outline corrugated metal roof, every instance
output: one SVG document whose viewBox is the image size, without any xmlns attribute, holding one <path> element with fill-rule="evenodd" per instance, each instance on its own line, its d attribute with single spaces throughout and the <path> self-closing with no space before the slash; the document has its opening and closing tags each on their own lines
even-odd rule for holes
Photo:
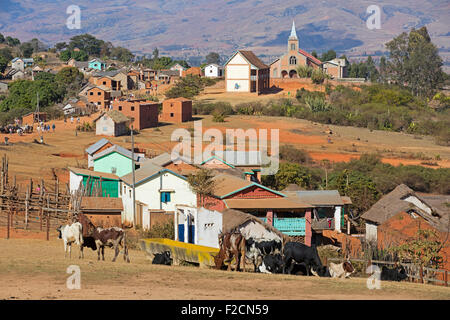
<svg viewBox="0 0 450 320">
<path fill-rule="evenodd" d="M 90 155 L 91 155 L 98 150 L 108 143 L 112 143 L 110 141 L 105 138 L 103 138 L 101 139 L 84 150 Z"/>
<path fill-rule="evenodd" d="M 290 196 L 295 196 L 301 201 L 317 206 L 325 206 L 344 205 L 344 202 L 341 197 L 337 190 L 316 190 L 312 191 L 297 191 L 285 192 Z"/>
<path fill-rule="evenodd" d="M 119 180 L 119 177 L 116 175 L 109 173 L 100 172 L 94 171 L 89 170 L 80 168 L 68 167 L 69 170 L 78 175 L 88 176 L 105 178 L 115 180 Z"/>
<path fill-rule="evenodd" d="M 132 159 L 132 152 L 120 146 L 116 145 L 113 146 L 97 154 L 93 157 L 93 160 L 95 160 L 99 158 L 109 154 L 113 152 L 116 152 L 130 159 Z M 139 157 L 140 158 L 135 152 L 134 156 L 134 160 L 136 161 L 139 161 Z"/>
<path fill-rule="evenodd" d="M 258 165 L 258 166 L 262 164 L 261 157 L 261 151 L 244 151 L 226 150 L 224 151 L 215 151 L 214 155 L 224 160 L 225 162 L 234 166 L 253 166 Z"/>
<path fill-rule="evenodd" d="M 135 171 L 135 185 L 142 183 L 147 180 L 163 171 L 166 172 L 170 172 L 178 176 L 183 177 L 173 171 L 154 164 L 149 161 L 148 161 L 139 168 L 139 169 Z M 121 177 L 121 180 L 127 184 L 128 185 L 132 185 L 132 173 L 130 173 L 126 175 Z M 185 179 L 184 176 L 183 179 Z"/>
</svg>

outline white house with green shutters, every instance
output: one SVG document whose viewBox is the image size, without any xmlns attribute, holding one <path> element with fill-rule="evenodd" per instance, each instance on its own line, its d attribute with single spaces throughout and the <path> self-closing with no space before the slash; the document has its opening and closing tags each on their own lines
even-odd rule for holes
<svg viewBox="0 0 450 320">
<path fill-rule="evenodd" d="M 132 188 L 133 182 L 131 173 L 121 177 L 121 188 L 120 192 L 122 199 L 124 209 L 123 214 L 124 223 L 131 223 L 136 220 L 136 224 L 141 224 L 145 228 L 144 222 L 150 226 L 151 214 L 152 211 L 163 211 L 169 214 L 173 214 L 176 210 L 176 205 L 184 205 L 196 207 L 197 202 L 197 196 L 190 188 L 187 178 L 171 170 L 162 167 L 148 161 L 139 169 L 135 171 L 135 183 L 136 217 L 133 216 L 133 195 Z"/>
</svg>

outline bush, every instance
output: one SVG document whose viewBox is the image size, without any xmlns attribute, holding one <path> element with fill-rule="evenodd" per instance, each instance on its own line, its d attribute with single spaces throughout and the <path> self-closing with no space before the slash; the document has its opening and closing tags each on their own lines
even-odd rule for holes
<svg viewBox="0 0 450 320">
<path fill-rule="evenodd" d="M 279 148 L 280 159 L 283 160 L 290 162 L 301 163 L 308 163 L 312 161 L 311 157 L 309 155 L 306 151 L 297 149 L 291 145 L 284 145 Z"/>
<path fill-rule="evenodd" d="M 311 79 L 313 83 L 318 84 L 322 84 L 327 77 L 327 76 L 322 70 L 316 69 L 312 72 L 311 77 Z"/>
<path fill-rule="evenodd" d="M 297 73 L 300 78 L 311 78 L 311 77 L 313 73 L 313 68 L 309 66 L 299 66 L 297 69 Z"/>
</svg>

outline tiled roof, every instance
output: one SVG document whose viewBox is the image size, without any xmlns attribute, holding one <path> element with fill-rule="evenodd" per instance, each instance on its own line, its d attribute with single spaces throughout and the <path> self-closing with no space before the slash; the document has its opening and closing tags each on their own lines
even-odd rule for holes
<svg viewBox="0 0 450 320">
<path fill-rule="evenodd" d="M 109 154 L 113 152 L 116 152 L 130 159 L 132 158 L 132 152 L 120 146 L 116 145 L 113 146 L 95 155 L 93 158 L 95 160 Z M 134 160 L 137 161 L 139 160 L 139 156 L 135 153 L 134 156 Z"/>
<path fill-rule="evenodd" d="M 242 54 L 249 63 L 260 69 L 265 69 L 270 67 L 268 66 L 261 61 L 252 51 L 241 50 L 237 51 Z"/>
<path fill-rule="evenodd" d="M 321 65 L 322 63 L 321 61 L 313 56 L 307 52 L 299 48 L 298 51 L 309 59 L 314 63 L 318 65 Z"/>
</svg>

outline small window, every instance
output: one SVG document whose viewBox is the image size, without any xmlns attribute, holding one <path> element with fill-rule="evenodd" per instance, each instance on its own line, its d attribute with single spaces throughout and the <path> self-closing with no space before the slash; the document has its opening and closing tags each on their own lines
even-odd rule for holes
<svg viewBox="0 0 450 320">
<path fill-rule="evenodd" d="M 106 81 L 105 82 L 104 80 L 103 85 L 106 85 Z"/>
<path fill-rule="evenodd" d="M 210 69 L 210 73 L 213 73 L 213 71 L 214 70 Z"/>
<path fill-rule="evenodd" d="M 135 109 L 135 107 L 133 106 L 131 106 L 131 111 L 134 111 Z"/>
<path fill-rule="evenodd" d="M 170 117 L 174 117 L 174 113 L 170 113 Z"/>
<path fill-rule="evenodd" d="M 129 196 L 131 199 L 132 195 L 132 190 L 130 188 L 129 192 Z"/>
<path fill-rule="evenodd" d="M 167 203 L 171 201 L 171 193 L 169 192 L 161 192 L 161 202 Z"/>
<path fill-rule="evenodd" d="M 103 132 L 105 132 L 109 129 L 106 127 L 107 126 L 103 127 Z"/>
<path fill-rule="evenodd" d="M 119 106 L 118 109 L 120 112 L 122 110 L 122 106 Z"/>
<path fill-rule="evenodd" d="M 90 95 L 94 95 L 94 93 L 92 92 L 90 92 Z"/>
<path fill-rule="evenodd" d="M 101 92 L 98 92 L 98 96 L 102 95 L 101 94 Z"/>
<path fill-rule="evenodd" d="M 296 49 L 296 48 L 295 44 L 291 44 L 291 51 L 295 51 Z"/>
<path fill-rule="evenodd" d="M 111 167 L 111 172 L 112 174 L 116 174 L 117 170 L 117 168 L 115 167 Z"/>
</svg>

